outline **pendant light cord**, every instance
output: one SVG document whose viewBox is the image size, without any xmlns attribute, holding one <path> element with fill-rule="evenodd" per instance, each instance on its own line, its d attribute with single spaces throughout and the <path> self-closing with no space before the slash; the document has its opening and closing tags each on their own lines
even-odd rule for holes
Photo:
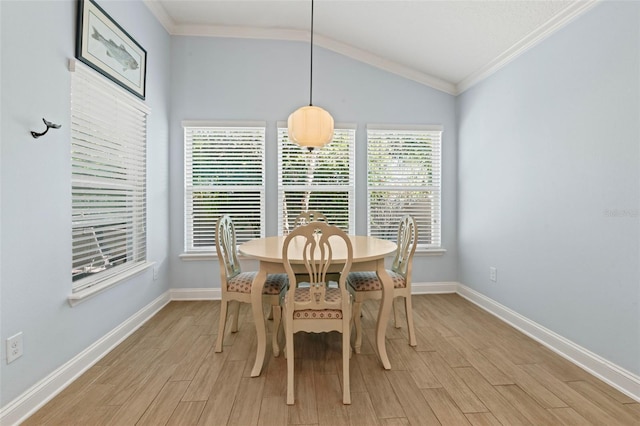
<svg viewBox="0 0 640 426">
<path fill-rule="evenodd" d="M 309 106 L 312 106 L 312 100 L 313 68 L 313 26 L 314 18 L 313 20 L 314 12 L 314 0 L 311 0 L 311 30 L 310 57 L 310 99 Z"/>
</svg>

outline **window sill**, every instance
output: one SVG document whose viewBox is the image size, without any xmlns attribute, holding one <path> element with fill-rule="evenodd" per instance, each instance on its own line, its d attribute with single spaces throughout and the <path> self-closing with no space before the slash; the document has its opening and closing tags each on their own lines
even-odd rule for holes
<svg viewBox="0 0 640 426">
<path fill-rule="evenodd" d="M 108 278 L 82 290 L 72 293 L 68 298 L 68 302 L 72 307 L 116 285 L 121 283 L 125 280 L 146 270 L 153 266 L 156 262 L 146 262 L 127 270 L 115 276 Z"/>
<path fill-rule="evenodd" d="M 194 261 L 199 261 L 218 260 L 218 256 L 216 251 L 207 251 L 205 252 L 188 252 L 180 254 L 178 257 L 183 261 L 189 262 Z M 237 256 L 239 260 L 252 259 L 238 252 L 237 251 Z"/>
<path fill-rule="evenodd" d="M 218 258 L 216 251 L 208 251 L 206 252 L 189 252 L 180 254 L 179 257 L 182 261 L 191 261 L 212 260 L 217 260 Z"/>
<path fill-rule="evenodd" d="M 443 248 L 439 248 L 437 249 L 417 249 L 414 255 L 417 256 L 442 256 L 442 255 L 446 254 L 447 250 Z"/>
</svg>

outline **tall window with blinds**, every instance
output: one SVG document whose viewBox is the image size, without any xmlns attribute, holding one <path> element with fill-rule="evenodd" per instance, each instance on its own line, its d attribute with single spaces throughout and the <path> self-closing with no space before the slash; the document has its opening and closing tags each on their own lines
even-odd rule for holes
<svg viewBox="0 0 640 426">
<path fill-rule="evenodd" d="M 146 146 L 148 109 L 143 103 L 118 88 L 88 68 L 76 63 L 72 75 L 71 99 L 72 233 L 72 274 L 73 291 L 83 290 L 146 263 Z"/>
<path fill-rule="evenodd" d="M 238 243 L 264 236 L 265 160 L 265 122 L 237 123 L 183 122 L 185 149 L 185 252 L 215 251 L 215 227 L 218 217 L 224 214 L 230 215 L 234 223 Z"/>
<path fill-rule="evenodd" d="M 301 211 L 314 210 L 322 212 L 330 223 L 339 227 L 350 233 L 354 232 L 353 204 L 355 189 L 354 155 L 355 133 L 355 126 L 336 126 L 332 142 L 324 147 L 311 151 L 289 142 L 286 123 L 278 123 L 278 231 L 280 235 L 286 234 L 291 230 L 298 215 Z"/>
<path fill-rule="evenodd" d="M 441 140 L 442 128 L 438 126 L 415 126 L 393 127 L 368 125 L 367 130 L 368 149 L 367 154 L 368 174 L 368 235 L 395 241 L 399 221 L 403 215 L 410 214 L 415 218 L 419 231 L 418 249 L 439 248 L 441 245 Z"/>
</svg>

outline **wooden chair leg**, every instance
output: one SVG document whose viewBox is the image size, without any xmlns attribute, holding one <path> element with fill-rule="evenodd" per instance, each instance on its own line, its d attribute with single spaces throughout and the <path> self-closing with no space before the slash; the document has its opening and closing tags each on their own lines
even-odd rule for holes
<svg viewBox="0 0 640 426">
<path fill-rule="evenodd" d="M 278 341 L 278 337 L 280 328 L 281 318 L 281 310 L 280 306 L 274 305 L 271 310 L 273 317 L 272 340 L 272 348 L 274 357 L 278 357 L 280 353 Z"/>
<path fill-rule="evenodd" d="M 240 302 L 238 301 L 233 301 L 232 304 L 232 319 L 231 332 L 234 333 L 238 331 L 239 312 L 240 308 Z"/>
<path fill-rule="evenodd" d="M 392 301 L 393 308 L 394 314 L 394 324 L 395 328 L 400 328 L 400 311 L 399 313 L 397 306 L 396 299 L 395 297 Z"/>
<path fill-rule="evenodd" d="M 417 346 L 417 343 L 415 335 L 412 310 L 412 305 L 411 294 L 405 297 L 405 305 L 407 325 L 408 329 L 409 341 L 409 345 L 413 347 Z"/>
<path fill-rule="evenodd" d="M 342 340 L 343 374 L 343 404 L 351 404 L 350 391 L 350 375 L 349 362 L 351 353 L 350 338 L 350 320 L 345 318 L 343 321 Z"/>
<path fill-rule="evenodd" d="M 221 301 L 219 323 L 218 332 L 218 336 L 216 341 L 215 352 L 218 353 L 222 352 L 224 334 L 226 326 L 227 311 L 227 307 L 228 303 L 225 299 Z"/>
<path fill-rule="evenodd" d="M 292 322 L 288 320 L 285 328 L 286 340 L 287 371 L 287 405 L 293 405 L 295 401 L 294 394 L 294 343 Z"/>
<path fill-rule="evenodd" d="M 281 323 L 285 340 L 284 346 L 282 350 L 285 361 L 288 357 L 288 352 L 287 347 L 288 349 L 288 344 L 286 340 L 287 338 L 287 323 L 285 319 L 284 310 L 284 309 L 281 305 Z"/>
<path fill-rule="evenodd" d="M 354 350 L 358 355 L 361 351 L 362 341 L 362 336 L 361 313 L 361 308 L 362 302 L 354 302 L 353 307 L 353 319 L 356 333 Z"/>
</svg>

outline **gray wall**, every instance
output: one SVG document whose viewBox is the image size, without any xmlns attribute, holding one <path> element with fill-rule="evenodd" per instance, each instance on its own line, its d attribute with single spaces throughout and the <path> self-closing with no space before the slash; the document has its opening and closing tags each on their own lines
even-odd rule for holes
<svg viewBox="0 0 640 426">
<path fill-rule="evenodd" d="M 100 5 L 148 51 L 147 104 L 151 110 L 148 128 L 148 260 L 159 262 L 160 278 L 154 282 L 151 269 L 73 308 L 66 302 L 71 290 L 71 279 L 70 102 L 70 74 L 66 63 L 75 53 L 76 1 L 4 1 L 0 2 L 1 34 L 1 205 L 0 340 L 2 347 L 0 365 L 0 408 L 5 405 L 119 325 L 168 289 L 168 157 L 169 59 L 170 37 L 141 2 L 99 1 Z M 24 356 L 6 365 L 4 339 L 20 331 L 24 332 Z M 48 135 L 36 140 L 31 137 L 29 130 L 43 131 L 42 117 L 62 125 L 62 129 L 49 131 Z"/>
<path fill-rule="evenodd" d="M 461 282 L 610 361 L 636 374 L 640 374 L 640 73 L 640 2 L 607 2 L 599 5 L 492 76 L 459 97 L 459 262 Z M 498 268 L 498 283 L 489 282 L 489 266 Z"/>
<path fill-rule="evenodd" d="M 182 120 L 263 120 L 267 121 L 266 234 L 277 234 L 277 170 L 276 121 L 286 119 L 293 110 L 308 103 L 309 85 L 309 43 L 294 42 L 195 37 L 172 37 L 172 91 L 170 160 L 171 180 L 171 259 L 172 285 L 177 288 L 219 288 L 218 260 L 187 262 L 177 258 L 184 251 L 184 181 Z M 456 281 L 456 273 L 456 200 L 456 142 L 455 97 L 317 47 L 314 51 L 314 71 L 313 102 L 329 111 L 337 122 L 356 123 L 356 234 L 366 234 L 366 123 L 439 124 L 444 125 L 443 142 L 443 192 L 442 201 L 443 245 L 448 252 L 441 256 L 419 256 L 414 260 L 414 282 Z M 245 268 L 257 267 L 248 261 Z"/>
</svg>

